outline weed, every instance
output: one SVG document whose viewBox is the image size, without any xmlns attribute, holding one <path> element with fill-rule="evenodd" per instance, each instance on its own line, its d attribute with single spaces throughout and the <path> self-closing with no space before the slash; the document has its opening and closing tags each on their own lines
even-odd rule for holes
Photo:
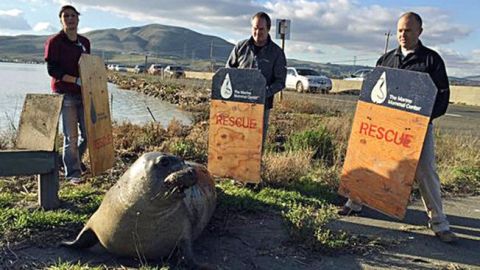
<svg viewBox="0 0 480 270">
<path fill-rule="evenodd" d="M 267 152 L 264 157 L 264 169 L 262 173 L 262 179 L 267 183 L 271 184 L 288 183 L 296 181 L 307 174 L 312 168 L 311 157 L 312 155 L 310 151 L 306 150 L 300 151 L 288 151 L 280 153 Z"/>
<path fill-rule="evenodd" d="M 81 264 L 80 262 L 74 263 L 68 262 L 64 262 L 60 260 L 58 260 L 55 264 L 47 267 L 46 269 L 51 270 L 98 270 L 102 270 L 106 268 L 102 267 L 96 267 L 90 266 L 87 264 Z"/>
<path fill-rule="evenodd" d="M 207 157 L 205 149 L 197 148 L 197 145 L 193 141 L 186 139 L 184 140 L 174 140 L 171 145 L 169 149 L 172 154 L 180 156 L 186 160 L 191 160 L 195 161 L 202 162 L 206 161 Z"/>
<path fill-rule="evenodd" d="M 335 211 L 330 207 L 316 208 L 307 205 L 307 207 L 295 204 L 288 211 L 284 211 L 283 215 L 289 226 L 291 228 L 290 233 L 292 235 L 293 239 L 303 243 L 311 248 L 315 250 L 320 250 L 330 252 L 344 248 L 349 245 L 349 241 L 347 235 L 343 233 L 334 233 L 325 226 L 327 223 L 335 218 Z"/>
<path fill-rule="evenodd" d="M 287 151 L 300 151 L 311 150 L 313 154 L 311 158 L 316 159 L 324 160 L 328 164 L 332 164 L 333 160 L 334 153 L 333 136 L 329 132 L 324 126 L 320 126 L 315 129 L 306 130 L 301 132 L 292 134 L 287 140 L 285 147 Z"/>
</svg>

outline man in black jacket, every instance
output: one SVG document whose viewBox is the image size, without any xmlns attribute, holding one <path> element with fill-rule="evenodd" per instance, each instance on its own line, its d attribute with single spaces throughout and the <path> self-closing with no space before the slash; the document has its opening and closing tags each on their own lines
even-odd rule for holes
<svg viewBox="0 0 480 270">
<path fill-rule="evenodd" d="M 226 63 L 226 67 L 231 68 L 255 68 L 260 70 L 266 80 L 266 87 L 265 92 L 266 99 L 264 119 L 263 140 L 265 141 L 268 125 L 269 112 L 273 105 L 274 95 L 285 87 L 286 73 L 286 58 L 282 49 L 271 40 L 269 33 L 271 26 L 271 19 L 265 12 L 258 12 L 253 16 L 251 21 L 252 27 L 252 36 L 248 39 L 239 42 L 233 49 Z"/>
<path fill-rule="evenodd" d="M 383 66 L 388 67 L 428 73 L 438 90 L 432 114 L 432 120 L 441 116 L 446 112 L 448 106 L 450 93 L 449 88 L 449 84 L 443 60 L 436 52 L 426 47 L 420 42 L 419 37 L 422 32 L 422 19 L 418 14 L 411 12 L 407 12 L 400 17 L 397 26 L 397 38 L 400 46 L 382 56 L 377 62 L 377 66 Z M 443 211 L 442 204 L 440 186 L 440 181 L 436 169 L 434 145 L 433 123 L 430 121 L 416 173 L 415 177 L 418 183 L 422 197 L 429 219 L 429 226 L 440 240 L 444 242 L 452 242 L 456 240 L 455 234 L 450 231 L 449 224 Z M 353 212 L 359 212 L 361 209 L 361 205 L 350 200 L 345 205 L 342 210 L 338 212 L 341 215 L 348 215 Z"/>
</svg>

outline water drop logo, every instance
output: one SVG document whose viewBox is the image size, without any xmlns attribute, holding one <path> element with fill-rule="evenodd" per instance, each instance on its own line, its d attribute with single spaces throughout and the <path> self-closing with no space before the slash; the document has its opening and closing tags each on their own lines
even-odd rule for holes
<svg viewBox="0 0 480 270">
<path fill-rule="evenodd" d="M 387 87 L 386 74 L 384 71 L 383 73 L 377 82 L 372 90 L 371 95 L 371 99 L 374 103 L 379 104 L 383 103 L 385 100 L 387 96 Z"/>
<path fill-rule="evenodd" d="M 230 78 L 228 73 L 227 73 L 221 87 L 220 91 L 221 97 L 225 99 L 229 99 L 232 96 L 233 92 L 231 83 Z"/>
</svg>

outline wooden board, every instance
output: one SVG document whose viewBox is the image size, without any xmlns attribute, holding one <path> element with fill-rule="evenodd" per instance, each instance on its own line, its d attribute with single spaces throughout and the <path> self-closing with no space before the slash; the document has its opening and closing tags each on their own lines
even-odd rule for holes
<svg viewBox="0 0 480 270">
<path fill-rule="evenodd" d="M 209 146 L 208 153 L 208 167 L 209 171 L 216 175 L 237 179 L 243 182 L 249 182 L 256 183 L 261 182 L 260 171 L 262 144 L 264 106 L 257 104 L 237 102 L 228 102 L 217 100 L 212 100 L 210 110 Z"/>
<path fill-rule="evenodd" d="M 363 84 L 361 95 L 357 106 L 344 165 L 342 172 L 339 193 L 358 203 L 366 205 L 383 213 L 400 219 L 404 217 L 416 172 L 437 90 L 428 74 L 408 71 L 376 68 Z"/>
<path fill-rule="evenodd" d="M 352 129 L 346 158 L 342 172 L 339 192 L 355 201 L 360 202 L 386 214 L 403 219 L 408 201 L 429 120 L 427 117 L 359 101 Z"/>
<path fill-rule="evenodd" d="M 208 170 L 214 175 L 232 178 L 242 182 L 259 183 L 261 179 L 261 165 L 265 92 L 265 80 L 263 76 L 258 70 L 248 69 L 220 69 L 214 76 L 212 82 L 212 99 L 210 107 L 208 163 Z"/>
<path fill-rule="evenodd" d="M 59 117 L 62 108 L 63 96 L 54 94 L 27 94 L 24 104 L 20 119 L 18 135 L 17 134 L 16 147 L 18 149 L 26 149 L 34 151 L 54 151 L 55 147 L 55 141 L 58 129 Z"/>
<path fill-rule="evenodd" d="M 87 140 L 92 174 L 95 176 L 112 167 L 114 163 L 114 152 L 112 128 L 109 104 L 109 99 L 107 85 L 107 77 L 104 62 L 100 57 L 86 54 L 83 54 L 79 61 L 80 76 L 82 83 L 82 96 L 84 107 L 87 135 Z"/>
</svg>

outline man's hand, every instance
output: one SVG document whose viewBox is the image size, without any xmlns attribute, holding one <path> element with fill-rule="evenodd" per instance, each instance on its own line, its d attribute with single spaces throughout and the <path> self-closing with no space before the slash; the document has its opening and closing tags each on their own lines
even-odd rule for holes
<svg viewBox="0 0 480 270">
<path fill-rule="evenodd" d="M 81 78 L 80 77 L 76 77 L 75 81 L 75 85 L 76 83 L 79 87 L 80 86 L 82 85 L 81 80 Z"/>
</svg>

